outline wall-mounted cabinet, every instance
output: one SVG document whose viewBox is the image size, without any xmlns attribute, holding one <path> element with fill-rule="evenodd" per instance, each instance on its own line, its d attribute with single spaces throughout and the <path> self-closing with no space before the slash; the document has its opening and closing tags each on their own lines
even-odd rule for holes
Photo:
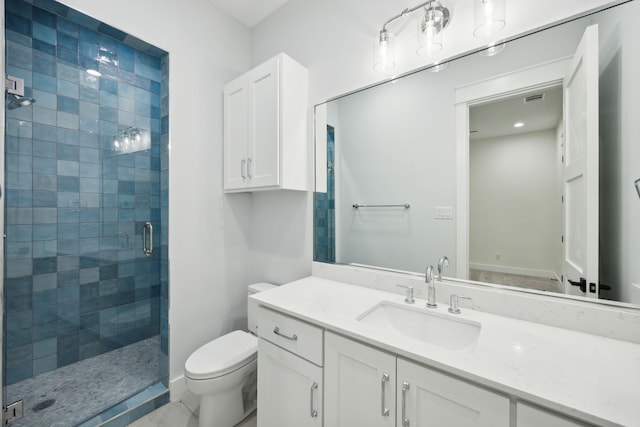
<svg viewBox="0 0 640 427">
<path fill-rule="evenodd" d="M 224 191 L 229 192 L 239 192 L 282 189 L 308 191 L 307 103 L 308 81 L 307 70 L 285 54 L 280 54 L 224 86 Z"/>
</svg>

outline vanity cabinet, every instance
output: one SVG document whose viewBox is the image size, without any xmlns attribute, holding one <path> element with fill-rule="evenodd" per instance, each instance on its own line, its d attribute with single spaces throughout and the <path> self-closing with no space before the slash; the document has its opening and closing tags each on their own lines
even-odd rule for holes
<svg viewBox="0 0 640 427">
<path fill-rule="evenodd" d="M 285 54 L 280 54 L 224 86 L 224 191 L 229 192 L 254 191 L 273 189 L 307 190 L 307 97 L 308 83 L 307 70 Z"/>
<path fill-rule="evenodd" d="M 323 370 L 323 329 L 279 313 L 260 307 L 258 311 L 258 331 L 259 335 L 258 352 L 258 401 L 259 413 L 257 419 L 259 427 L 323 427 L 323 397 L 324 393 Z"/>
<path fill-rule="evenodd" d="M 563 416 L 524 402 L 518 401 L 517 406 L 516 427 L 537 427 L 541 426 L 550 427 L 587 427 L 592 425 L 579 422 L 579 421 L 567 418 Z"/>
<path fill-rule="evenodd" d="M 398 410 L 397 426 L 431 426 L 484 427 L 510 427 L 510 401 L 508 397 L 404 359 L 398 357 L 397 364 L 397 406 Z"/>
<path fill-rule="evenodd" d="M 325 332 L 325 420 L 327 426 L 344 427 L 359 425 L 375 427 L 412 426 L 509 427 L 510 402 L 508 397 L 385 352 L 337 335 L 330 332 Z"/>
<path fill-rule="evenodd" d="M 342 337 L 326 331 L 325 340 L 325 425 L 335 427 L 365 426 L 370 427 L 394 427 L 396 420 L 395 394 L 396 386 L 396 356 Z"/>
</svg>

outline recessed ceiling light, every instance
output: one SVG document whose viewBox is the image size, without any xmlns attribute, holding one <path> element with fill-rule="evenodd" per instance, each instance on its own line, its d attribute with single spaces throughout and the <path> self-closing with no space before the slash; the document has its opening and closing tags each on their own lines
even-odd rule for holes
<svg viewBox="0 0 640 427">
<path fill-rule="evenodd" d="M 520 128 L 524 126 L 524 123 L 522 122 L 518 122 L 513 125 L 515 129 L 516 128 Z"/>
</svg>

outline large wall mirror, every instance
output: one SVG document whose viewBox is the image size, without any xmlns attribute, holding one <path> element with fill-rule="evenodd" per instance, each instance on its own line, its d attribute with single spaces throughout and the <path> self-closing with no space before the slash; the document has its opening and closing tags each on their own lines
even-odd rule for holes
<svg viewBox="0 0 640 427">
<path fill-rule="evenodd" d="M 479 52 L 448 62 L 447 66 L 423 70 L 316 106 L 316 185 L 314 197 L 314 260 L 420 273 L 446 255 L 451 263 L 444 275 L 451 278 L 504 285 L 516 288 L 640 305 L 640 193 L 635 184 L 640 175 L 640 83 L 640 1 L 631 1 L 506 43 L 501 52 Z"/>
</svg>

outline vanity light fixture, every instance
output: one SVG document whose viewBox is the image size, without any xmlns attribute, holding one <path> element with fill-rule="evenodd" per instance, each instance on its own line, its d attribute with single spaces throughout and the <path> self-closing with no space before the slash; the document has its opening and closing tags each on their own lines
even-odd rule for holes
<svg viewBox="0 0 640 427">
<path fill-rule="evenodd" d="M 505 14 L 505 6 L 506 0 L 474 0 L 474 36 L 480 38 L 489 37 L 493 36 L 504 27 L 506 23 Z"/>
<path fill-rule="evenodd" d="M 429 56 L 443 48 L 442 36 L 443 30 L 447 27 L 450 21 L 450 11 L 437 0 L 430 0 L 414 7 L 405 9 L 385 22 L 381 30 L 374 40 L 374 70 L 388 71 L 396 65 L 395 54 L 395 49 L 393 36 L 387 29 L 388 25 L 397 20 L 407 16 L 417 11 L 422 11 L 417 22 L 418 34 L 418 47 L 416 51 L 417 55 L 424 55 Z"/>
<path fill-rule="evenodd" d="M 513 127 L 516 128 L 520 128 L 524 126 L 524 123 L 522 122 L 518 122 L 514 124 Z"/>
</svg>

